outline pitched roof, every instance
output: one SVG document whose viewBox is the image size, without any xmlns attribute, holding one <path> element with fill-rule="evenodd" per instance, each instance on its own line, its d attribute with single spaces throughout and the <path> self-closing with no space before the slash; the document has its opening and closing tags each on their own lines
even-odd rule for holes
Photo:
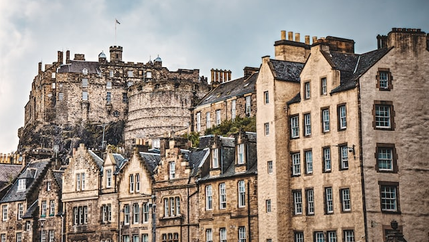
<svg viewBox="0 0 429 242">
<path fill-rule="evenodd" d="M 304 66 L 304 63 L 295 62 L 287 61 L 280 60 L 270 59 L 269 65 L 273 74 L 275 79 L 284 81 L 299 82 L 300 82 L 300 74 Z"/>
<path fill-rule="evenodd" d="M 92 151 L 91 150 L 87 150 L 90 155 L 96 163 L 99 169 L 102 170 L 104 162 L 105 161 Z"/>
<path fill-rule="evenodd" d="M 29 163 L 14 182 L 14 183 L 10 188 L 5 195 L 0 201 L 0 203 L 10 202 L 15 201 L 21 201 L 26 199 L 28 193 L 36 191 L 34 187 L 38 180 L 45 174 L 50 160 L 46 159 L 44 160 L 37 160 Z M 18 191 L 18 182 L 21 178 L 27 180 L 26 185 L 26 191 Z M 27 174 L 33 174 L 33 177 L 29 178 Z"/>
<path fill-rule="evenodd" d="M 120 171 L 124 165 L 128 160 L 129 159 L 126 159 L 120 154 L 115 153 L 113 154 L 112 155 L 115 160 L 116 166 L 116 173 Z"/>
<path fill-rule="evenodd" d="M 210 149 L 206 148 L 204 149 L 200 149 L 194 150 L 187 156 L 188 158 L 189 163 L 192 168 L 191 167 L 192 173 L 191 171 L 191 176 L 195 176 L 198 172 L 198 169 L 201 164 L 206 160 L 210 151 Z"/>
<path fill-rule="evenodd" d="M 61 65 L 59 69 L 58 68 L 58 73 L 82 73 L 82 71 L 85 67 L 87 69 L 89 74 L 101 73 L 100 68 L 100 64 L 97 62 L 84 61 L 80 61 L 70 60 L 70 64 L 67 64 Z"/>
<path fill-rule="evenodd" d="M 2 164 L 0 164 L 0 189 L 10 182 L 18 175 L 22 168 L 22 165 Z"/>
<path fill-rule="evenodd" d="M 34 211 L 38 208 L 38 199 L 36 199 L 28 208 L 26 212 L 24 214 L 22 218 L 32 218 L 33 216 Z"/>
<path fill-rule="evenodd" d="M 259 73 L 254 73 L 248 77 L 243 77 L 230 81 L 222 83 L 206 95 L 202 100 L 197 106 L 200 106 L 226 100 L 233 97 L 239 96 L 243 96 L 244 94 L 251 93 L 255 91 L 255 86 L 258 74 Z"/>
<path fill-rule="evenodd" d="M 147 167 L 150 173 L 153 175 L 155 170 L 159 164 L 161 159 L 160 154 L 145 152 L 139 152 L 139 154 L 144 161 L 146 163 L 144 163 Z"/>
</svg>

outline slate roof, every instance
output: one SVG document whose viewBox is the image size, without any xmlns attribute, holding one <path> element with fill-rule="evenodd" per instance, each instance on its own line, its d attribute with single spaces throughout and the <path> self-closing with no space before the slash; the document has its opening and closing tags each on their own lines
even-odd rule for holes
<svg viewBox="0 0 429 242">
<path fill-rule="evenodd" d="M 45 175 L 46 170 L 49 163 L 49 159 L 41 160 L 32 162 L 28 164 L 18 177 L 18 179 L 15 179 L 14 183 L 4 196 L 0 201 L 0 203 L 19 201 L 25 200 L 28 193 L 34 191 L 34 186 L 40 178 L 40 177 Z M 27 189 L 22 192 L 18 192 L 18 182 L 19 178 L 25 178 L 30 173 L 34 174 L 34 177 L 28 179 L 26 184 Z M 35 172 L 28 172 L 29 169 L 34 169 Z"/>
<path fill-rule="evenodd" d="M 300 82 L 300 74 L 304 66 L 304 63 L 286 61 L 280 60 L 270 59 L 269 65 L 274 76 L 276 80 L 288 81 L 295 82 Z"/>
<path fill-rule="evenodd" d="M 71 59 L 70 64 L 67 64 L 61 65 L 59 69 L 58 68 L 58 73 L 82 73 L 82 71 L 85 67 L 87 69 L 89 74 L 101 73 L 100 69 L 100 65 L 98 62 L 82 61 L 78 61 L 72 60 Z"/>
<path fill-rule="evenodd" d="M 32 216 L 34 212 L 38 207 L 38 199 L 37 199 L 28 207 L 27 211 L 24 214 L 22 218 L 31 218 L 34 216 Z"/>
<path fill-rule="evenodd" d="M 198 172 L 198 169 L 201 164 L 204 163 L 208 156 L 210 151 L 210 149 L 206 148 L 204 149 L 198 149 L 193 151 L 187 156 L 188 158 L 189 163 L 192 168 L 191 176 L 195 176 Z"/>
<path fill-rule="evenodd" d="M 18 175 L 22 168 L 22 165 L 3 164 L 0 164 L 0 189 L 4 187 L 5 185 L 11 181 Z"/>
<path fill-rule="evenodd" d="M 141 157 L 145 162 L 145 164 L 153 176 L 155 170 L 159 164 L 161 159 L 160 154 L 145 152 L 139 152 L 139 153 Z"/>
<path fill-rule="evenodd" d="M 115 154 L 112 154 L 115 160 L 116 166 L 116 173 L 120 171 L 124 165 L 128 160 L 129 159 L 125 159 L 121 154 L 113 153 Z"/>
<path fill-rule="evenodd" d="M 62 188 L 62 181 L 63 171 L 53 171 L 53 174 L 57 183 L 58 183 L 59 187 Z"/>
<path fill-rule="evenodd" d="M 287 106 L 288 105 L 295 103 L 299 103 L 301 100 L 300 93 L 297 94 L 297 95 L 287 102 Z"/>
<path fill-rule="evenodd" d="M 199 106 L 214 103 L 221 101 L 226 100 L 233 97 L 239 97 L 245 94 L 255 92 L 255 86 L 258 75 L 257 71 L 248 77 L 243 77 L 230 81 L 222 83 L 206 95 L 202 100 L 197 106 Z"/>
<path fill-rule="evenodd" d="M 102 170 L 104 162 L 105 161 L 96 154 L 93 151 L 89 150 L 88 151 L 88 152 L 93 159 L 96 163 L 100 170 Z"/>
</svg>

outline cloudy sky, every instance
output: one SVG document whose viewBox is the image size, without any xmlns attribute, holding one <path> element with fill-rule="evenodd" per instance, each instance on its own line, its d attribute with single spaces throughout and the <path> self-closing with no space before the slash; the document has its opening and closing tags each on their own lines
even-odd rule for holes
<svg viewBox="0 0 429 242">
<path fill-rule="evenodd" d="M 44 64 L 56 61 L 57 50 L 70 50 L 73 57 L 75 53 L 84 53 L 87 60 L 97 60 L 97 56 L 102 50 L 107 54 L 110 46 L 115 44 L 115 17 L 121 23 L 117 28 L 116 44 L 124 47 L 123 59 L 127 61 L 144 62 L 159 55 L 163 60 L 163 65 L 173 71 L 179 68 L 200 69 L 201 75 L 208 76 L 211 68 L 231 69 L 233 78 L 241 77 L 243 66 L 259 66 L 263 55 L 274 55 L 273 41 L 280 40 L 280 30 L 299 32 L 303 40 L 304 35 L 323 37 L 328 35 L 354 39 L 356 43 L 356 52 L 361 53 L 376 49 L 376 34 L 386 34 L 394 27 L 420 28 L 429 33 L 429 0 L 328 0 L 324 1 L 312 0 L 291 1 L 285 0 L 86 0 L 0 0 L 0 152 L 6 153 L 15 150 L 18 142 L 17 131 L 24 123 L 24 107 L 27 102 L 32 80 L 37 73 L 37 64 L 40 60 Z"/>
</svg>

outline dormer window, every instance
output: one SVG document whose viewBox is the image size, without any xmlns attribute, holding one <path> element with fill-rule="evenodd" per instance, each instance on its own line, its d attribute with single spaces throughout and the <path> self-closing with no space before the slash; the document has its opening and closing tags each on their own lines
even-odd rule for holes
<svg viewBox="0 0 429 242">
<path fill-rule="evenodd" d="M 238 158 L 237 163 L 240 164 L 244 164 L 245 160 L 244 153 L 244 144 L 239 144 L 238 147 L 238 155 L 237 160 Z"/>
<path fill-rule="evenodd" d="M 49 181 L 47 181 L 46 186 L 46 191 L 50 191 L 51 189 L 51 182 Z"/>
<path fill-rule="evenodd" d="M 219 166 L 218 151 L 217 147 L 216 149 L 213 149 L 212 160 L 213 158 L 213 168 L 218 168 Z"/>
<path fill-rule="evenodd" d="M 170 162 L 169 165 L 169 171 L 170 179 L 174 179 L 175 177 L 175 162 Z"/>
<path fill-rule="evenodd" d="M 106 170 L 106 187 L 109 188 L 110 188 L 112 184 L 111 185 L 112 181 L 112 171 L 113 170 L 110 169 Z"/>
<path fill-rule="evenodd" d="M 19 179 L 18 182 L 18 192 L 22 192 L 26 190 L 26 179 Z"/>
</svg>

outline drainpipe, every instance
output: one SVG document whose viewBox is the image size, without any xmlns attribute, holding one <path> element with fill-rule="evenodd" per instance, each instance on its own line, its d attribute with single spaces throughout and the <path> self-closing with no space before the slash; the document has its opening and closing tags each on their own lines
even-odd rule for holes
<svg viewBox="0 0 429 242">
<path fill-rule="evenodd" d="M 118 222 L 118 240 L 116 241 L 121 242 L 121 218 L 120 220 L 121 214 L 121 203 L 119 200 L 118 205 L 118 214 L 117 212 L 118 216 L 117 220 Z"/>
<path fill-rule="evenodd" d="M 156 196 L 154 195 L 152 195 L 152 241 L 155 242 L 156 242 Z"/>
<path fill-rule="evenodd" d="M 248 181 L 247 192 L 248 196 L 247 197 L 248 202 L 247 200 L 248 206 L 247 205 L 248 213 L 248 224 L 249 238 L 249 242 L 251 242 L 251 223 L 250 219 L 251 221 L 250 202 L 250 181 Z"/>
<path fill-rule="evenodd" d="M 188 179 L 187 195 L 188 199 L 187 200 L 187 224 L 188 238 L 188 242 L 190 242 L 190 198 L 199 192 L 199 189 L 198 182 L 195 183 L 197 183 L 196 186 L 197 190 L 194 193 L 190 194 L 189 193 L 189 185 L 191 178 Z"/>
</svg>

